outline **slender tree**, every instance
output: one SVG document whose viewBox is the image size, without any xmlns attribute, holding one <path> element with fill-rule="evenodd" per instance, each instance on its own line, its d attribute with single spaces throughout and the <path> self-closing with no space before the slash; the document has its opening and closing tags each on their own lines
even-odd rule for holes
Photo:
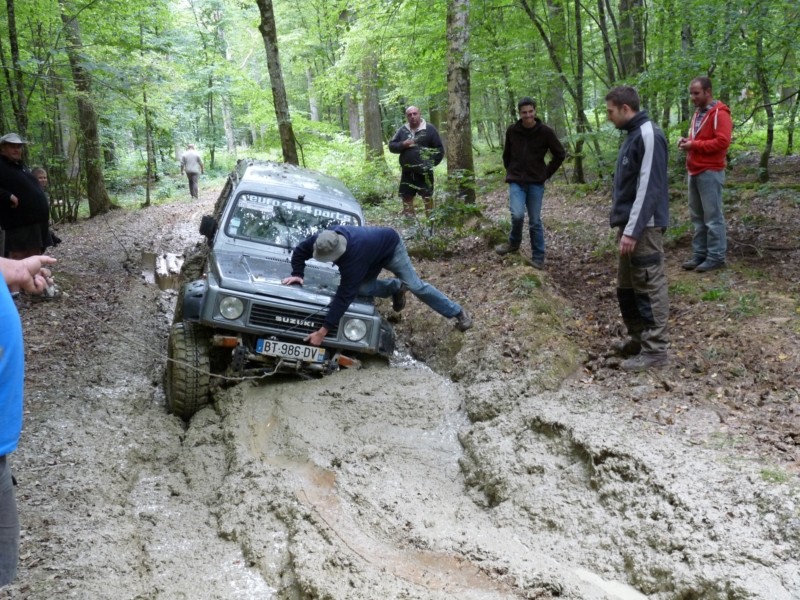
<svg viewBox="0 0 800 600">
<path fill-rule="evenodd" d="M 447 143 L 446 151 L 448 176 L 451 189 L 455 190 L 458 198 L 467 203 L 475 203 L 475 185 L 470 104 L 470 69 L 468 49 L 469 41 L 469 0 L 448 0 L 447 21 L 447 58 L 448 68 L 447 72 L 448 108 Z"/>
<path fill-rule="evenodd" d="M 108 212 L 111 207 L 111 202 L 105 186 L 103 171 L 102 154 L 98 128 L 98 118 L 93 101 L 90 73 L 84 68 L 79 53 L 82 46 L 79 24 L 76 17 L 68 15 L 64 0 L 59 0 L 59 4 L 66 37 L 68 43 L 67 52 L 74 84 L 78 93 L 77 100 L 83 162 L 86 175 L 87 196 L 91 217 Z"/>
<path fill-rule="evenodd" d="M 277 119 L 284 161 L 291 164 L 299 165 L 296 143 L 291 120 L 279 56 L 277 33 L 272 0 L 256 0 L 261 16 L 259 27 L 265 46 L 276 118 Z"/>
</svg>

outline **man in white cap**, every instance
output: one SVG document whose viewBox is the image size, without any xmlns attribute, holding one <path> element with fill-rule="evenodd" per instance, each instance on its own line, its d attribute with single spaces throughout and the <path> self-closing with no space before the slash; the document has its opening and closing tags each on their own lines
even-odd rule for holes
<svg viewBox="0 0 800 600">
<path fill-rule="evenodd" d="M 434 310 L 446 318 L 456 318 L 455 328 L 464 332 L 472 326 L 472 319 L 464 309 L 433 286 L 421 280 L 414 269 L 402 239 L 394 229 L 383 227 L 338 226 L 333 229 L 313 235 L 297 245 L 292 254 L 292 275 L 282 280 L 284 285 L 303 284 L 305 264 L 311 257 L 321 262 L 333 262 L 340 270 L 340 284 L 330 305 L 322 327 L 308 336 L 305 341 L 317 346 L 321 344 L 326 334 L 338 324 L 342 316 L 356 296 L 393 297 L 393 310 L 400 311 L 405 307 L 405 291 L 409 291 Z M 383 268 L 395 274 L 396 278 L 377 279 Z"/>
<path fill-rule="evenodd" d="M 5 233 L 5 241 L 4 256 L 14 259 L 21 259 L 43 253 L 45 248 L 51 244 L 49 233 L 49 203 L 46 195 L 36 178 L 23 162 L 23 147 L 29 143 L 15 133 L 10 133 L 0 137 L 0 225 Z"/>
</svg>

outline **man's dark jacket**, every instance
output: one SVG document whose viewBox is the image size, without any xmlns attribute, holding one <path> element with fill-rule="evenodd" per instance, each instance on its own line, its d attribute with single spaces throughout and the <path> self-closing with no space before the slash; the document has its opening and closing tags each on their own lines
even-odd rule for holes
<svg viewBox="0 0 800 600">
<path fill-rule="evenodd" d="M 619 151 L 614 179 L 612 207 L 610 217 L 611 228 L 623 228 L 623 234 L 638 240 L 645 227 L 659 227 L 666 228 L 669 224 L 669 205 L 667 167 L 668 154 L 666 138 L 660 128 L 652 122 L 644 111 L 640 111 L 621 128 L 629 133 Z"/>
<path fill-rule="evenodd" d="M 407 123 L 397 130 L 395 135 L 389 143 L 389 150 L 393 153 L 399 153 L 399 163 L 403 169 L 419 173 L 430 171 L 444 159 L 444 149 L 442 141 L 438 132 L 434 126 L 426 122 L 425 127 L 418 129 L 413 135 Z M 403 148 L 402 143 L 411 138 L 415 138 L 415 145 L 408 148 Z"/>
<path fill-rule="evenodd" d="M 10 161 L 4 156 L 0 156 L 0 227 L 5 230 L 11 230 L 16 228 L 49 222 L 49 203 L 46 195 L 35 176 L 30 173 L 24 165 Z M 12 209 L 11 194 L 18 198 L 18 206 Z"/>
<path fill-rule="evenodd" d="M 566 152 L 554 130 L 536 118 L 534 127 L 525 128 L 520 119 L 508 128 L 506 132 L 503 154 L 503 161 L 506 171 L 506 182 L 523 185 L 544 183 L 553 175 L 566 158 Z M 549 150 L 552 156 L 550 163 L 545 163 L 545 156 Z"/>
<path fill-rule="evenodd" d="M 340 284 L 327 312 L 324 322 L 325 328 L 332 330 L 338 323 L 344 313 L 356 297 L 361 283 L 377 278 L 383 268 L 391 261 L 400 239 L 399 234 L 392 228 L 381 227 L 337 226 L 332 229 L 347 239 L 346 252 L 333 263 L 340 269 Z M 318 233 L 297 244 L 293 252 L 291 262 L 293 276 L 304 277 L 306 261 L 313 257 L 313 249 Z"/>
</svg>

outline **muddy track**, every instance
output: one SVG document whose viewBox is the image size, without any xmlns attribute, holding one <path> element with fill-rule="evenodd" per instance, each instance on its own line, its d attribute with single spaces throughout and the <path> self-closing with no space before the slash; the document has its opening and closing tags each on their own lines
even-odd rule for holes
<svg viewBox="0 0 800 600">
<path fill-rule="evenodd" d="M 197 241 L 196 224 L 213 202 L 210 196 L 197 205 L 175 204 L 64 227 L 56 276 L 68 294 L 60 303 L 23 303 L 28 366 L 25 425 L 19 451 L 13 455 L 23 531 L 21 567 L 17 583 L 1 593 L 14 598 L 368 599 L 521 598 L 790 599 L 800 591 L 798 489 L 793 481 L 765 481 L 762 464 L 637 417 L 614 393 L 573 381 L 560 389 L 544 391 L 553 375 L 534 370 L 491 370 L 510 349 L 482 323 L 463 336 L 412 300 L 398 327 L 410 352 L 430 358 L 438 373 L 400 353 L 392 364 L 368 360 L 364 368 L 309 382 L 279 377 L 259 385 L 248 382 L 219 391 L 214 405 L 199 412 L 188 426 L 164 413 L 162 383 L 166 334 L 176 294 L 147 282 L 142 256 L 183 250 Z M 657 385 L 643 376 L 638 385 Z M 471 302 L 481 299 L 477 285 Z"/>
</svg>

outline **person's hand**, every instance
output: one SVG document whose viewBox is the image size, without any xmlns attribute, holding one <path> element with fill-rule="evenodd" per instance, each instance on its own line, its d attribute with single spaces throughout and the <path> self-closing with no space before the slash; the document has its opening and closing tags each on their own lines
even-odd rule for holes
<svg viewBox="0 0 800 600">
<path fill-rule="evenodd" d="M 308 335 L 304 340 L 305 341 L 314 346 L 320 346 L 324 338 L 328 331 L 326 327 L 321 327 L 320 329 Z"/>
<path fill-rule="evenodd" d="M 290 285 L 297 284 L 302 286 L 305 280 L 301 277 L 295 276 L 290 276 L 281 280 L 282 285 Z"/>
<path fill-rule="evenodd" d="M 621 235 L 619 242 L 619 251 L 620 255 L 627 255 L 633 252 L 636 245 L 637 241 L 636 239 L 626 235 Z"/>
<path fill-rule="evenodd" d="M 19 202 L 18 198 L 15 195 L 11 194 L 10 199 L 11 207 L 14 208 L 18 207 Z"/>
<path fill-rule="evenodd" d="M 681 150 L 687 151 L 691 149 L 692 145 L 692 140 L 688 138 L 684 137 L 680 137 L 678 141 L 678 148 Z"/>
<path fill-rule="evenodd" d="M 40 294 L 53 284 L 51 273 L 45 266 L 56 263 L 56 259 L 49 256 L 37 255 L 18 260 L 0 259 L 0 265 L 4 279 L 9 286 L 15 286 L 34 294 Z"/>
<path fill-rule="evenodd" d="M 406 148 L 416 145 L 416 141 L 413 137 L 408 139 L 403 142 L 403 147 Z"/>
</svg>

